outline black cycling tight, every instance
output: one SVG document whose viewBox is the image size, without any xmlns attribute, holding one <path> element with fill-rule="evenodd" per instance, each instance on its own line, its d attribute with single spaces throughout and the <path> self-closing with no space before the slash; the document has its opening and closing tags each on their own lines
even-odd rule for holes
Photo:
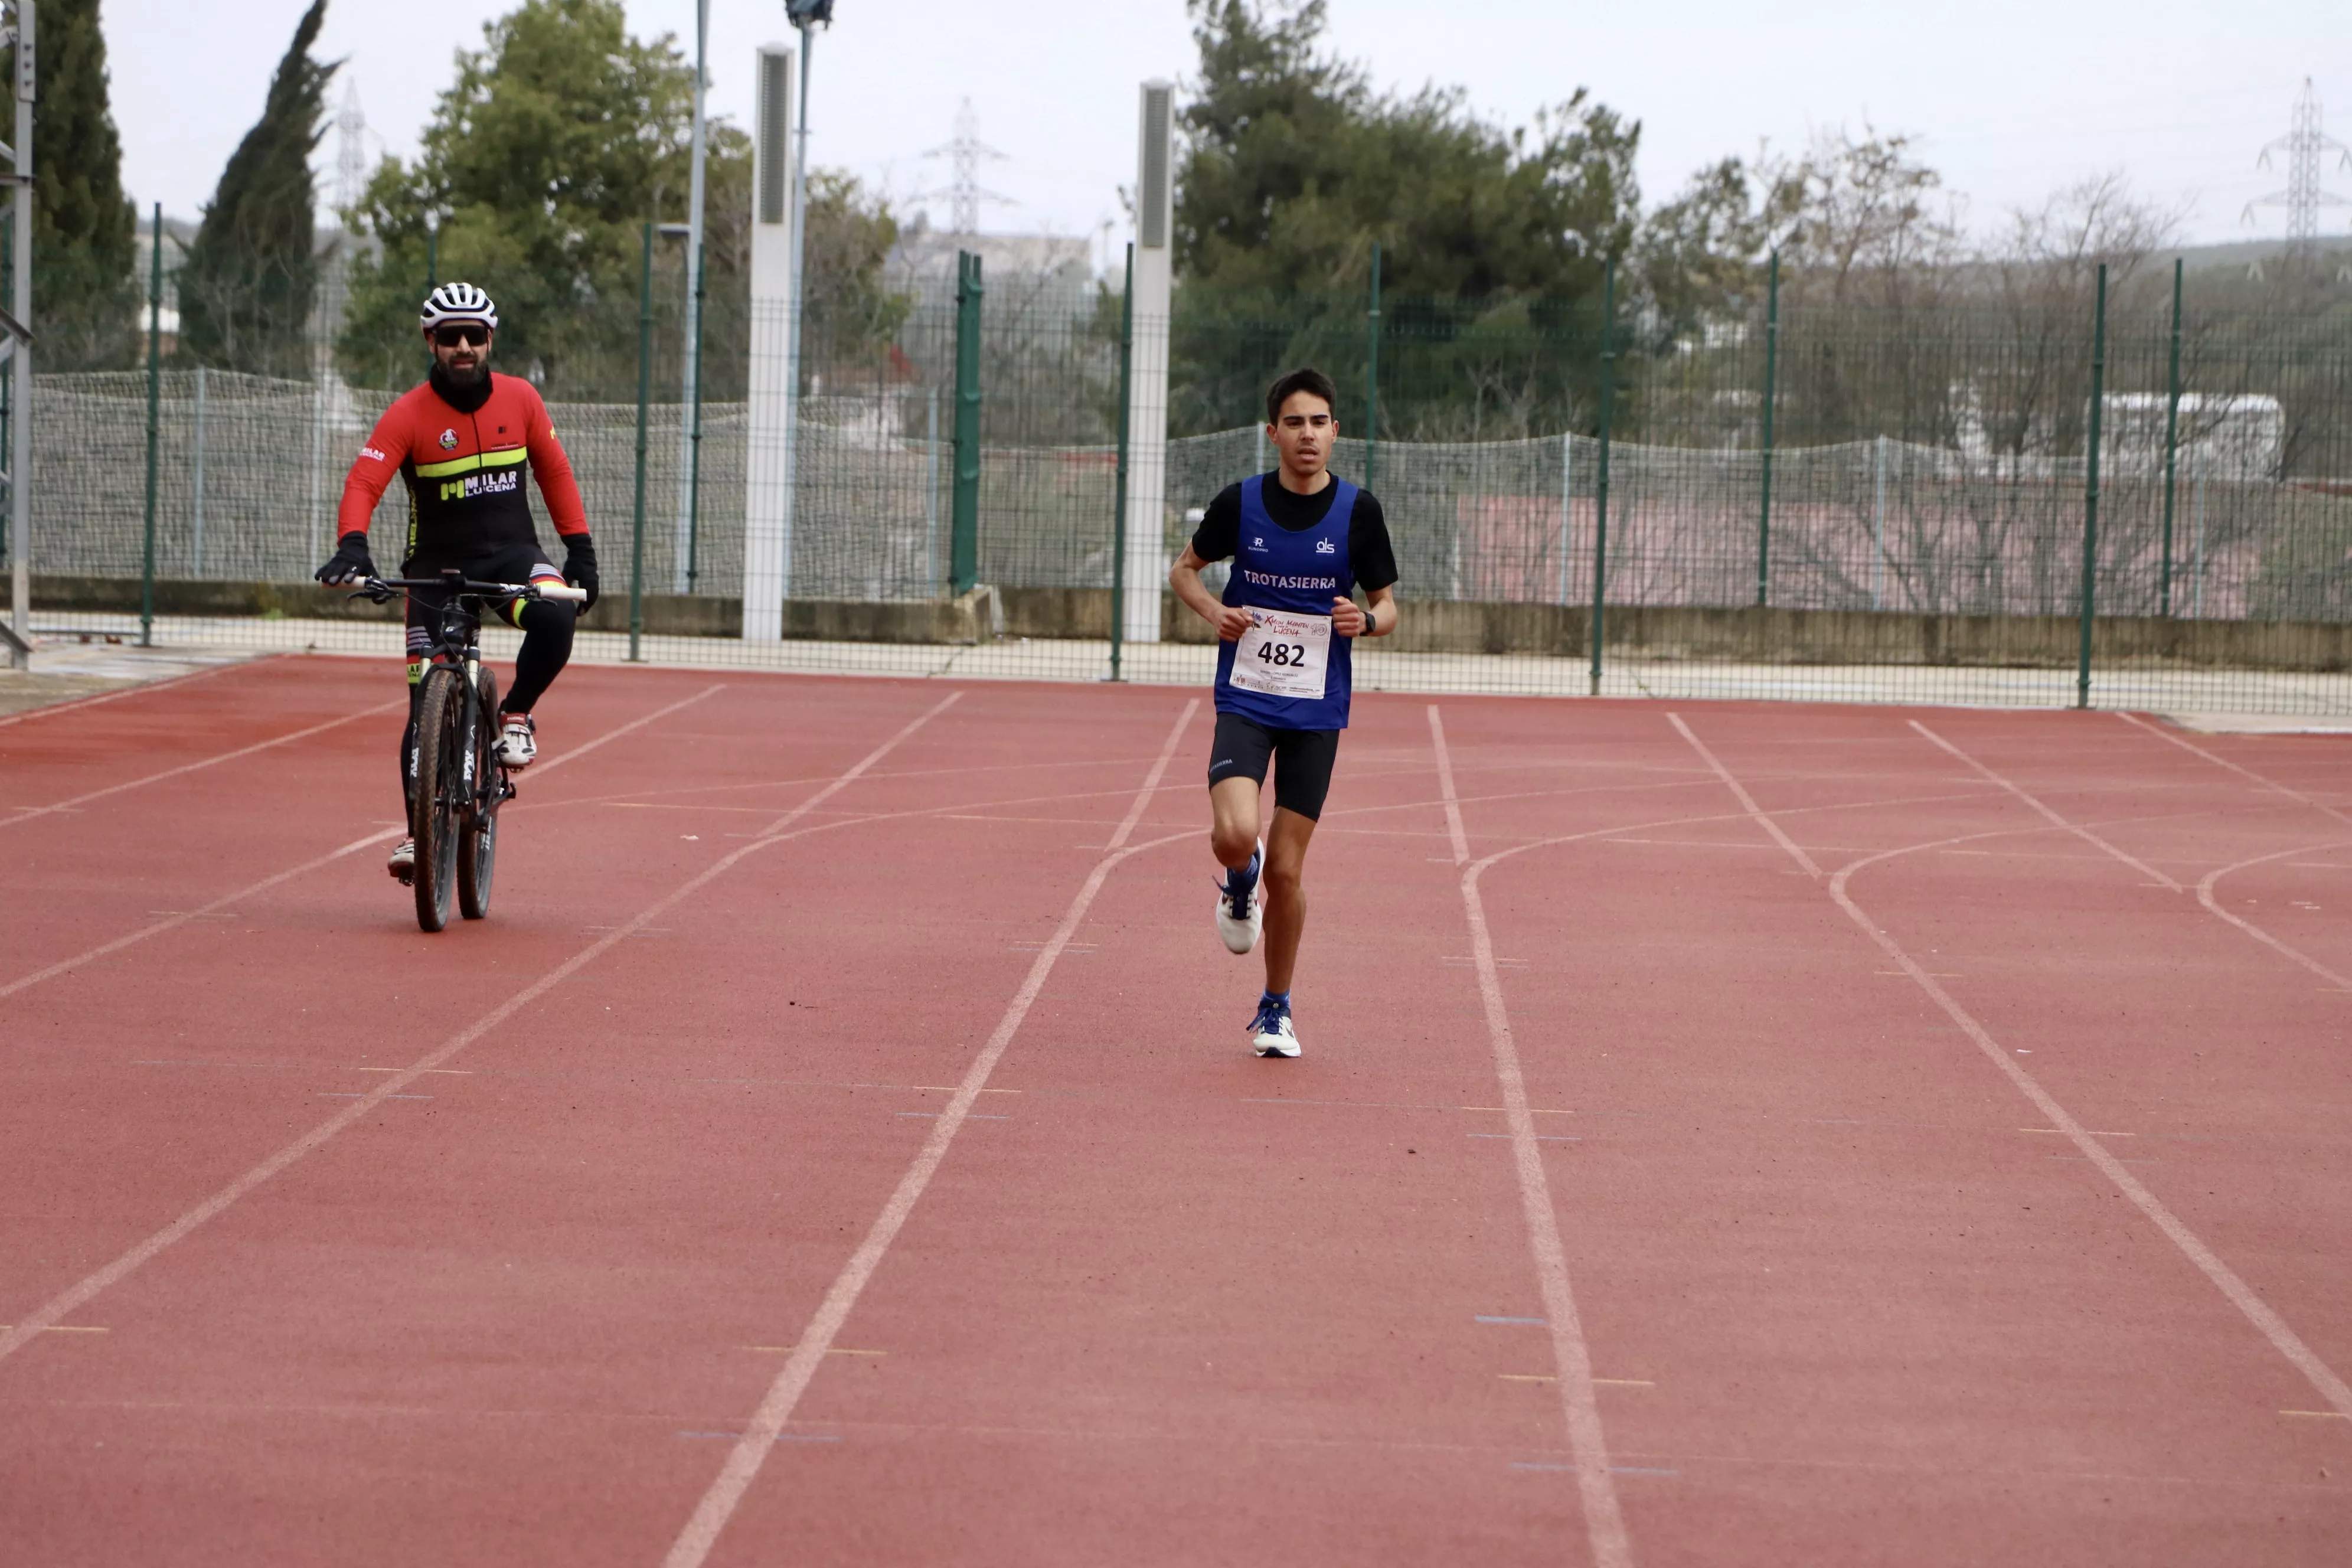
<svg viewBox="0 0 2352 1568">
<path fill-rule="evenodd" d="M 500 713 L 529 713 L 569 660 L 573 642 L 577 614 L 572 604 L 551 601 L 533 601 L 523 605 L 516 618 L 524 635 L 516 660 L 513 685 L 500 697 Z M 410 777 L 416 738 L 417 716 L 423 688 L 421 680 L 410 686 L 410 712 L 401 743 L 400 763 L 404 789 Z"/>
</svg>

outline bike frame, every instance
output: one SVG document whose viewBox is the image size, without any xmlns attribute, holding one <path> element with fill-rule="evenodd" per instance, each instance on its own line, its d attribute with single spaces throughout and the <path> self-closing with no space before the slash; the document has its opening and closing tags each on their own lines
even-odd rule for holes
<svg viewBox="0 0 2352 1568">
<path fill-rule="evenodd" d="M 468 738 L 462 749 L 463 786 L 468 795 L 461 808 L 469 820 L 478 820 L 517 793 L 503 763 L 491 752 L 489 777 L 478 777 L 472 742 L 481 717 L 479 636 L 482 606 L 490 599 L 507 603 L 541 598 L 541 584 L 479 582 L 467 579 L 460 571 L 451 570 L 429 579 L 366 579 L 358 591 L 379 604 L 388 601 L 394 592 L 432 592 L 441 595 L 434 642 L 426 656 L 427 664 L 453 668 L 461 676 L 463 704 L 461 734 Z"/>
</svg>

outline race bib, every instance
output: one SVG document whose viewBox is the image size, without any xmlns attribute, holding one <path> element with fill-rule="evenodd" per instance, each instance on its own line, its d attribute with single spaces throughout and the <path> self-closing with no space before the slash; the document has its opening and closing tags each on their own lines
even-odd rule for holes
<svg viewBox="0 0 2352 1568">
<path fill-rule="evenodd" d="M 1252 608 L 1252 624 L 1238 640 L 1230 679 L 1233 687 L 1269 695 L 1319 700 L 1325 696 L 1332 625 L 1331 616 Z"/>
</svg>

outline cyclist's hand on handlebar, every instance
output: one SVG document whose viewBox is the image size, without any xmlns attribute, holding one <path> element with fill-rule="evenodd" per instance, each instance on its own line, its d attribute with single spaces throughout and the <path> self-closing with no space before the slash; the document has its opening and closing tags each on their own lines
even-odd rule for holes
<svg viewBox="0 0 2352 1568">
<path fill-rule="evenodd" d="M 597 558 L 593 541 L 587 533 L 568 537 L 564 574 L 567 580 L 583 590 L 587 595 L 579 612 L 583 615 L 593 607 L 599 596 L 600 584 Z"/>
<path fill-rule="evenodd" d="M 320 583 L 331 585 L 351 584 L 378 575 L 368 549 L 368 537 L 365 532 L 355 531 L 341 536 L 333 557 L 314 574 Z"/>
</svg>

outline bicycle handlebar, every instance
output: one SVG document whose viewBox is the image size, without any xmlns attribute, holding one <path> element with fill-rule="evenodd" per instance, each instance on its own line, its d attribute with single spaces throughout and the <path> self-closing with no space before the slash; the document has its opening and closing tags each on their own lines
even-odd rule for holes
<svg viewBox="0 0 2352 1568">
<path fill-rule="evenodd" d="M 459 594 L 499 599 L 536 599 L 585 604 L 587 590 L 560 582 L 542 581 L 525 584 L 504 584 L 463 580 L 456 585 Z M 446 578 L 387 579 L 373 576 L 349 580 L 338 585 L 352 589 L 355 596 L 365 596 L 379 604 L 386 602 L 394 591 L 446 590 L 452 586 Z"/>
</svg>

